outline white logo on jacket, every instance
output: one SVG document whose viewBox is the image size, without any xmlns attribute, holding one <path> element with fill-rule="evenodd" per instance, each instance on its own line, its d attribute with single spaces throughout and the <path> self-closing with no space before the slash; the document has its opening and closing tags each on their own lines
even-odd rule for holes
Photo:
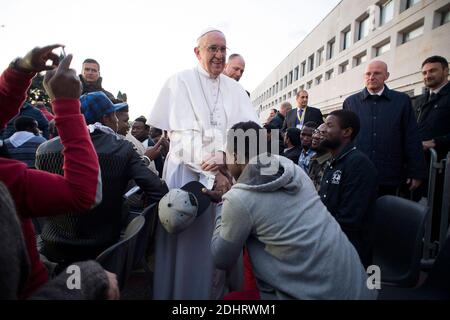
<svg viewBox="0 0 450 320">
<path fill-rule="evenodd" d="M 338 170 L 334 172 L 332 179 L 331 184 L 338 185 L 340 184 L 341 177 L 342 175 L 342 171 L 340 170 Z"/>
</svg>

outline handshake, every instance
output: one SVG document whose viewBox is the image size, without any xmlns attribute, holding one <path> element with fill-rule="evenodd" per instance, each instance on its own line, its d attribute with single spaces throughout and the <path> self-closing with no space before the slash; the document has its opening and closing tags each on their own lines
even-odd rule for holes
<svg viewBox="0 0 450 320">
<path fill-rule="evenodd" d="M 29 73 L 47 71 L 44 78 L 44 87 L 51 100 L 68 98 L 69 99 L 77 99 L 80 97 L 82 90 L 82 85 L 74 69 L 70 69 L 70 64 L 72 60 L 72 55 L 69 54 L 60 61 L 58 56 L 52 50 L 65 46 L 58 44 L 41 48 L 37 47 L 30 51 L 25 57 L 16 59 L 12 66 L 16 70 Z M 50 65 L 46 65 L 49 60 L 53 63 Z"/>
</svg>

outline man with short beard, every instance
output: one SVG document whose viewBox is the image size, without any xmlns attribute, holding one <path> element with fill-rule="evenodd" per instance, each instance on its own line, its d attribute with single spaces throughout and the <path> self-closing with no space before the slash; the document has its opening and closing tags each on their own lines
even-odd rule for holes
<svg viewBox="0 0 450 320">
<path fill-rule="evenodd" d="M 450 85 L 448 80 L 449 74 L 449 69 L 448 62 L 444 57 L 434 56 L 425 60 L 422 65 L 422 73 L 425 86 L 428 88 L 428 92 L 416 100 L 416 113 L 418 121 L 419 130 L 423 143 L 424 151 L 434 147 L 439 154 L 439 158 L 443 158 L 450 150 Z"/>
<path fill-rule="evenodd" d="M 329 149 L 332 155 L 329 165 L 325 170 L 322 180 L 319 194 L 328 211 L 333 215 L 357 251 L 364 266 L 369 266 L 371 262 L 371 247 L 369 233 L 370 209 L 377 194 L 377 172 L 375 167 L 366 155 L 355 147 L 353 142 L 360 130 L 360 124 L 358 116 L 353 112 L 345 110 L 339 110 L 331 113 L 326 120 L 326 136 L 321 146 Z"/>
<path fill-rule="evenodd" d="M 420 137 L 421 137 L 423 148 L 426 151 L 432 148 L 436 150 L 438 156 L 438 160 L 445 158 L 450 149 L 450 85 L 448 80 L 449 72 L 448 62 L 444 57 L 434 56 L 426 59 L 422 65 L 422 74 L 425 85 L 429 91 L 417 99 L 415 103 L 416 115 L 418 123 Z M 432 238 L 435 239 L 439 238 L 441 208 L 444 186 L 444 172 L 438 171 L 436 177 L 434 200 L 435 205 L 433 215 Z M 421 195 L 427 194 L 427 185 L 425 183 Z M 429 154 L 427 151 L 426 155 L 429 163 Z"/>
<path fill-rule="evenodd" d="M 330 151 L 321 145 L 325 139 L 326 131 L 327 127 L 325 123 L 316 128 L 313 133 L 312 140 L 311 149 L 317 153 L 311 158 L 309 172 L 308 174 L 314 184 L 317 191 L 320 192 L 320 186 L 323 175 L 325 170 L 332 155 Z"/>
</svg>

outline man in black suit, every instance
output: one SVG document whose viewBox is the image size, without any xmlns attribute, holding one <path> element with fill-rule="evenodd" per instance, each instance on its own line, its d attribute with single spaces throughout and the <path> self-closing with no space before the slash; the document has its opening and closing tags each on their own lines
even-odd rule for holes
<svg viewBox="0 0 450 320">
<path fill-rule="evenodd" d="M 425 94 L 416 99 L 414 106 L 418 123 L 418 128 L 424 151 L 426 151 L 432 148 L 436 150 L 439 161 L 446 157 L 447 153 L 450 152 L 450 97 L 449 66 L 446 58 L 439 56 L 433 56 L 426 59 L 422 65 L 422 73 L 424 84 L 428 90 Z M 439 240 L 439 234 L 441 215 L 441 208 L 444 190 L 444 172 L 438 171 L 436 176 L 434 196 L 434 207 L 432 221 L 432 240 Z M 422 195 L 427 193 L 427 184 L 423 184 Z M 430 158 L 430 154 L 426 152 L 426 158 L 429 166 Z"/>
<path fill-rule="evenodd" d="M 307 91 L 302 90 L 297 93 L 296 99 L 297 103 L 297 108 L 292 110 L 287 114 L 282 130 L 284 132 L 289 128 L 297 128 L 302 129 L 304 124 L 311 121 L 316 123 L 319 125 L 324 123 L 322 114 L 320 110 L 316 108 L 308 106 L 308 100 L 309 96 Z"/>
</svg>

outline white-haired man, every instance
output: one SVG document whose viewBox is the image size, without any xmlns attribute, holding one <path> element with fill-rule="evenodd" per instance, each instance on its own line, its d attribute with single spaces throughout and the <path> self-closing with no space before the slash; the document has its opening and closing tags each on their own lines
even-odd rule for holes
<svg viewBox="0 0 450 320">
<path fill-rule="evenodd" d="M 250 100 L 241 84 L 222 74 L 225 67 L 227 49 L 225 35 L 217 29 L 208 29 L 199 35 L 197 46 L 193 49 L 200 63 L 195 68 L 183 71 L 170 78 L 163 87 L 156 102 L 150 112 L 148 124 L 169 132 L 170 138 L 170 151 L 167 156 L 163 178 L 170 188 L 179 188 L 189 182 L 198 181 L 210 189 L 214 185 L 216 189 L 224 191 L 232 187 L 225 172 L 224 158 L 226 131 L 241 121 L 258 121 Z M 210 248 L 210 243 L 214 225 L 214 212 L 217 208 L 213 205 L 204 213 L 188 229 L 175 236 L 168 233 L 158 224 L 156 238 L 154 299 L 210 299 L 221 298 L 224 292 L 224 274 L 215 269 Z"/>
</svg>

